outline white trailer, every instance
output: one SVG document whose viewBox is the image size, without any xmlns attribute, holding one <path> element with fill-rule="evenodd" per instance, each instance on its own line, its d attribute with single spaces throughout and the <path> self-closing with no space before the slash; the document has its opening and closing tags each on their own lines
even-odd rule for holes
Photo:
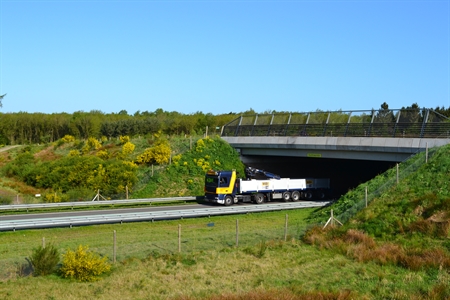
<svg viewBox="0 0 450 300">
<path fill-rule="evenodd" d="M 330 188 L 330 183 L 329 179 L 318 179 L 314 178 L 296 179 L 285 178 L 255 179 L 243 179 L 237 178 L 235 171 L 215 171 L 211 170 L 206 174 L 205 181 L 205 199 L 206 201 L 229 205 L 240 202 L 253 202 L 259 204 L 276 199 L 286 201 L 298 201 L 302 199 L 324 199 Z"/>
</svg>

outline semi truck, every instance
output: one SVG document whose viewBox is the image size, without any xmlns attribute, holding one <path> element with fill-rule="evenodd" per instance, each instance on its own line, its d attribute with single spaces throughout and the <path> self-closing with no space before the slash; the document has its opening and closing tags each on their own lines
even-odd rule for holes
<svg viewBox="0 0 450 300">
<path fill-rule="evenodd" d="M 209 170 L 205 176 L 204 198 L 206 202 L 222 204 L 227 206 L 235 204 L 239 202 L 252 202 L 258 204 L 271 201 L 292 201 L 320 199 L 325 199 L 330 193 L 330 180 L 327 178 L 309 178 L 297 179 L 283 178 L 273 173 L 247 166 L 246 171 L 247 179 L 238 178 L 235 170 Z M 260 179 L 255 179 L 256 175 L 261 175 L 266 178 Z"/>
</svg>

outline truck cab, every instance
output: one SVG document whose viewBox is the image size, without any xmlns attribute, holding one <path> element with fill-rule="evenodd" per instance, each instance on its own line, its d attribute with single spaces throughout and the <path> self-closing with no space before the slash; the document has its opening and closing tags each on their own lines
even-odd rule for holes
<svg viewBox="0 0 450 300">
<path fill-rule="evenodd" d="M 236 171 L 219 171 L 209 170 L 205 176 L 205 201 L 210 202 L 228 205 L 235 203 L 234 199 L 236 192 Z"/>
</svg>

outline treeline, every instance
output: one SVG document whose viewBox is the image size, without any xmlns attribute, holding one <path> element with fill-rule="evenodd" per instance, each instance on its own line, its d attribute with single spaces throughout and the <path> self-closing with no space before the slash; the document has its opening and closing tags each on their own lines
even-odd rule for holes
<svg viewBox="0 0 450 300">
<path fill-rule="evenodd" d="M 78 111 L 72 114 L 66 113 L 55 113 L 51 114 L 22 112 L 16 113 L 0 113 L 0 144 L 6 145 L 23 144 L 49 143 L 60 139 L 66 135 L 71 135 L 78 139 L 98 138 L 105 137 L 110 138 L 122 136 L 133 136 L 153 134 L 159 132 L 170 135 L 186 134 L 191 135 L 204 134 L 208 129 L 210 133 L 218 132 L 216 128 L 224 125 L 243 115 L 253 115 L 257 113 L 252 109 L 239 113 L 233 113 L 214 115 L 210 113 L 205 114 L 201 112 L 186 114 L 165 111 L 159 108 L 153 112 L 137 112 L 130 116 L 127 111 L 123 110 L 117 113 L 106 113 L 96 110 L 88 112 Z M 450 108 L 437 107 L 433 110 L 440 114 L 450 118 Z M 410 106 L 401 109 L 416 109 L 420 111 L 419 105 L 415 103 Z M 389 111 L 389 105 L 385 101 L 381 106 L 381 110 Z M 290 113 L 286 112 L 266 111 L 261 114 L 280 113 Z"/>
<path fill-rule="evenodd" d="M 6 145 L 46 143 L 57 141 L 68 134 L 78 139 L 94 138 L 145 135 L 160 132 L 171 135 L 187 134 L 191 135 L 204 133 L 208 130 L 215 131 L 217 126 L 221 126 L 237 118 L 238 114 L 233 113 L 221 115 L 206 114 L 199 112 L 192 114 L 183 114 L 176 112 L 169 112 L 158 109 L 153 112 L 137 112 L 133 115 L 129 115 L 125 110 L 118 113 L 104 113 L 100 111 L 93 111 L 87 112 L 79 111 L 72 114 L 64 113 L 56 113 L 52 114 L 20 112 L 16 113 L 0 113 L 0 144 Z"/>
</svg>

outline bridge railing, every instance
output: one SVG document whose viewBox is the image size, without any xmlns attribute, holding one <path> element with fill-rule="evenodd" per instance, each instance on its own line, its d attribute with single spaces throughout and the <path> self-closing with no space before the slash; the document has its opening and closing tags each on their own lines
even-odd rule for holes
<svg viewBox="0 0 450 300">
<path fill-rule="evenodd" d="M 366 111 L 357 115 L 352 112 L 325 112 L 310 113 L 259 115 L 242 116 L 224 126 L 222 132 L 222 136 L 303 136 L 322 137 L 326 136 L 345 137 L 392 137 L 425 138 L 450 138 L 450 119 L 431 110 L 402 110 L 394 110 L 384 111 Z M 346 118 L 346 122 L 341 121 Z"/>
</svg>

